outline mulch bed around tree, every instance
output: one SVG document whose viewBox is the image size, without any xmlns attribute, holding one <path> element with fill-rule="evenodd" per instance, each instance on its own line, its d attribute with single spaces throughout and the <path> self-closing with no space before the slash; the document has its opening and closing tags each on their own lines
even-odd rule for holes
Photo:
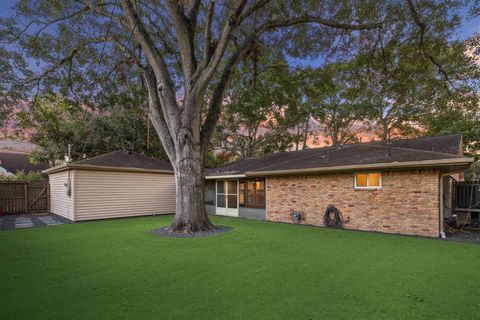
<svg viewBox="0 0 480 320">
<path fill-rule="evenodd" d="M 191 233 L 173 233 L 169 232 L 169 227 L 167 226 L 168 227 L 164 227 L 157 229 L 152 230 L 151 233 L 158 236 L 172 238 L 186 238 L 203 237 L 212 236 L 218 234 L 225 233 L 232 230 L 232 228 L 227 226 L 216 226 L 216 228 L 211 230 Z"/>
</svg>

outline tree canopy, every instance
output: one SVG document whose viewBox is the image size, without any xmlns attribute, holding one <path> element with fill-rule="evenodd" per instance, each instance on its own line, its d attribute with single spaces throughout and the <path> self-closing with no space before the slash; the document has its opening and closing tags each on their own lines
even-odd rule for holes
<svg viewBox="0 0 480 320">
<path fill-rule="evenodd" d="M 68 97 L 78 105 L 94 108 L 101 105 L 115 94 L 130 94 L 132 84 L 143 85 L 147 92 L 149 116 L 175 172 L 177 191 L 177 208 L 172 230 L 189 232 L 211 228 L 203 203 L 203 181 L 205 158 L 210 149 L 209 145 L 226 100 L 229 84 L 248 56 L 255 56 L 258 43 L 291 58 L 321 57 L 325 63 L 343 63 L 361 55 L 389 57 L 393 64 L 398 61 L 397 48 L 412 47 L 411 51 L 424 67 L 436 70 L 435 78 L 444 82 L 446 90 L 455 89 L 456 79 L 462 76 L 462 69 L 451 69 L 447 60 L 450 40 L 455 38 L 455 31 L 461 23 L 458 12 L 467 5 L 475 15 L 477 9 L 475 1 L 454 0 L 448 1 L 423 0 L 341 1 L 298 0 L 294 1 L 244 0 L 204 1 L 104 0 L 22 0 L 15 6 L 15 15 L 2 21 L 0 35 L 8 44 L 8 58 L 17 61 L 15 70 L 16 84 L 11 86 L 28 95 L 36 92 L 57 93 Z M 345 107 L 346 92 L 335 104 Z"/>
</svg>

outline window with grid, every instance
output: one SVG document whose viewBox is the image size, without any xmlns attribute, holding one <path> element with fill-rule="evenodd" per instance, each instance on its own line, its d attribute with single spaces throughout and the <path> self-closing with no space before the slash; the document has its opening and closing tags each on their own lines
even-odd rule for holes
<svg viewBox="0 0 480 320">
<path fill-rule="evenodd" d="M 371 172 L 373 173 L 356 173 L 355 176 L 355 189 L 380 189 L 382 185 L 381 173 L 375 172 Z"/>
<path fill-rule="evenodd" d="M 265 208 L 265 179 L 249 179 L 240 181 L 239 186 L 239 203 L 241 207 L 260 208 Z"/>
</svg>

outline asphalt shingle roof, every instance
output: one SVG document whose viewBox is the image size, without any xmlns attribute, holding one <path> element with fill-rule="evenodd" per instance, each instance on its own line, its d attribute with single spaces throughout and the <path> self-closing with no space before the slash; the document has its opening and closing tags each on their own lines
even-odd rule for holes
<svg viewBox="0 0 480 320">
<path fill-rule="evenodd" d="M 304 169 L 324 168 L 341 166 L 375 164 L 380 163 L 455 159 L 462 158 L 462 135 L 448 135 L 446 136 L 428 137 L 415 139 L 397 140 L 355 144 L 330 147 L 316 148 L 298 151 L 285 152 L 277 153 L 255 158 L 242 159 L 220 167 L 206 171 L 208 176 L 250 173 L 269 171 L 299 170 Z"/>
<path fill-rule="evenodd" d="M 72 164 L 77 165 L 84 165 L 108 167 L 127 168 L 133 168 L 157 170 L 164 170 L 173 171 L 171 164 L 165 161 L 160 160 L 142 155 L 135 152 L 127 151 L 116 151 L 86 159 L 73 162 Z"/>
<path fill-rule="evenodd" d="M 48 164 L 43 163 L 33 164 L 29 161 L 29 155 L 22 153 L 2 152 L 0 155 L 0 166 L 7 170 L 8 172 L 15 173 L 20 170 L 22 170 L 26 173 L 33 171 L 41 171 L 46 169 L 49 167 Z"/>
</svg>

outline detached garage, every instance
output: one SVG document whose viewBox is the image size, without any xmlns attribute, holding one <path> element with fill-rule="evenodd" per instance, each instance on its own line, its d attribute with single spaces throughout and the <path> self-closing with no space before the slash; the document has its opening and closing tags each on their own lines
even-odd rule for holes
<svg viewBox="0 0 480 320">
<path fill-rule="evenodd" d="M 147 215 L 170 214 L 175 212 L 175 182 L 173 170 L 169 163 L 128 151 L 117 151 L 91 158 L 70 163 L 45 170 L 49 177 L 50 191 L 50 212 L 64 217 L 74 221 L 79 221 Z"/>
</svg>

